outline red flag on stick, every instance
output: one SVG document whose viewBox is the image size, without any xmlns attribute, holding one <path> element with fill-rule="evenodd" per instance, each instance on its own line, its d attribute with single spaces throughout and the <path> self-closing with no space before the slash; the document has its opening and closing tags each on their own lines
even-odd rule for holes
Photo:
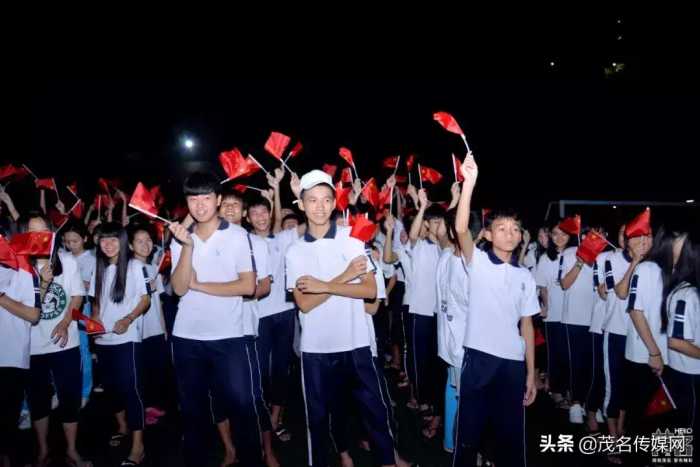
<svg viewBox="0 0 700 467">
<path fill-rule="evenodd" d="M 73 308 L 71 312 L 72 319 L 76 321 L 83 321 L 86 331 L 88 335 L 93 335 L 106 333 L 104 326 L 99 322 L 88 317 L 82 313 L 77 309 Z"/>
<path fill-rule="evenodd" d="M 461 173 L 461 161 L 453 154 L 452 153 L 453 168 L 455 176 L 455 180 L 460 183 L 464 181 L 464 178 Z"/>
<path fill-rule="evenodd" d="M 4 236 L 0 235 L 0 264 L 4 265 L 12 269 L 17 270 L 18 268 L 18 259 L 16 254 L 7 241 Z"/>
<path fill-rule="evenodd" d="M 162 221 L 168 224 L 171 222 L 157 215 L 158 211 L 150 191 L 146 189 L 143 183 L 139 182 L 136 187 L 130 199 L 129 206 L 138 211 L 144 214 Z"/>
<path fill-rule="evenodd" d="M 396 169 L 398 162 L 399 156 L 391 156 L 384 159 L 382 165 L 385 168 L 392 169 Z"/>
<path fill-rule="evenodd" d="M 172 267 L 172 259 L 171 252 L 168 248 L 165 252 L 161 258 L 159 266 L 159 274 L 163 274 Z"/>
<path fill-rule="evenodd" d="M 277 159 L 281 160 L 284 152 L 290 141 L 290 137 L 278 132 L 271 132 L 270 136 L 266 142 L 264 147 L 266 151 Z"/>
<path fill-rule="evenodd" d="M 352 190 L 351 188 L 343 188 L 342 181 L 337 182 L 335 187 L 336 195 L 336 209 L 340 211 L 344 211 L 348 208 L 349 202 L 349 196 Z"/>
<path fill-rule="evenodd" d="M 439 183 L 442 178 L 442 174 L 441 174 L 436 170 L 429 167 L 424 166 L 420 166 L 420 175 L 422 180 L 435 184 Z"/>
<path fill-rule="evenodd" d="M 361 193 L 375 209 L 379 209 L 379 192 L 374 178 L 370 178 L 370 180 L 366 184 Z"/>
<path fill-rule="evenodd" d="M 364 216 L 360 215 L 354 217 L 354 222 L 352 226 L 350 236 L 359 240 L 365 243 L 369 242 L 373 237 L 377 229 L 377 225 L 372 222 Z"/>
<path fill-rule="evenodd" d="M 35 184 L 36 188 L 41 189 L 45 189 L 49 190 L 56 191 L 56 187 L 55 180 L 52 178 L 46 178 L 42 179 L 37 179 L 35 180 Z"/>
<path fill-rule="evenodd" d="M 650 210 L 651 209 L 647 208 L 630 222 L 626 225 L 625 230 L 625 236 L 628 238 L 632 238 L 642 236 L 646 236 L 651 235 L 652 232 L 650 218 Z"/>
<path fill-rule="evenodd" d="M 645 416 L 650 417 L 648 416 L 660 415 L 676 409 L 676 405 L 668 389 L 662 379 L 659 377 L 660 384 L 657 390 L 647 406 L 645 412 Z"/>
<path fill-rule="evenodd" d="M 586 235 L 582 242 L 577 249 L 576 255 L 582 261 L 592 267 L 597 257 L 606 247 L 608 243 L 606 239 L 601 235 L 594 231 L 590 231 Z"/>
<path fill-rule="evenodd" d="M 339 154 L 341 158 L 345 160 L 350 166 L 354 167 L 354 162 L 353 157 L 351 152 L 348 148 L 342 147 L 339 150 Z"/>
<path fill-rule="evenodd" d="M 323 171 L 331 176 L 331 178 L 334 178 L 338 167 L 336 165 L 328 164 L 323 164 L 322 169 Z"/>
<path fill-rule="evenodd" d="M 436 112 L 433 116 L 434 120 L 438 122 L 443 128 L 452 133 L 460 135 L 464 134 L 461 128 L 454 117 L 450 114 L 446 112 Z"/>
<path fill-rule="evenodd" d="M 353 183 L 353 178 L 351 168 L 347 167 L 342 170 L 341 175 L 341 181 L 344 183 Z"/>
<path fill-rule="evenodd" d="M 40 232 L 27 232 L 13 235 L 9 243 L 9 245 L 18 256 L 50 256 L 53 245 L 54 237 L 54 233 L 42 231 Z"/>
<path fill-rule="evenodd" d="M 558 225 L 559 229 L 570 235 L 580 235 L 581 231 L 581 219 L 580 215 L 575 215 L 575 216 L 567 218 L 561 221 Z"/>
</svg>

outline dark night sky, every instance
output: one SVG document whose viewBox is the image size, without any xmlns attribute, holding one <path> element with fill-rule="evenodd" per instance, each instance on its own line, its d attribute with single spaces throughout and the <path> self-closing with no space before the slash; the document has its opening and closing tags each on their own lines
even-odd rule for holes
<svg viewBox="0 0 700 467">
<path fill-rule="evenodd" d="M 343 167 L 337 155 L 338 146 L 348 146 L 354 153 L 360 176 L 378 175 L 385 179 L 378 162 L 388 155 L 415 153 L 423 164 L 437 168 L 452 182 L 451 151 L 464 155 L 461 139 L 441 129 L 430 117 L 435 110 L 451 111 L 464 129 L 481 167 L 476 199 L 478 205 L 508 205 L 525 210 L 533 219 L 543 216 L 547 201 L 563 198 L 646 200 L 684 200 L 697 197 L 697 170 L 688 170 L 689 161 L 698 155 L 697 137 L 699 98 L 665 87 L 647 87 L 634 68 L 626 78 L 610 80 L 602 77 L 559 76 L 545 72 L 517 80 L 231 80 L 49 80 L 36 88 L 33 97 L 30 165 L 41 177 L 54 175 L 67 182 L 76 175 L 89 192 L 96 176 L 119 176 L 152 184 L 165 177 L 176 181 L 197 162 L 205 162 L 221 173 L 215 158 L 219 152 L 236 146 L 252 153 L 270 169 L 276 162 L 261 149 L 270 130 L 285 132 L 305 145 L 303 153 L 292 164 L 299 173 L 328 161 Z M 193 155 L 187 155 L 178 144 L 183 133 L 190 133 L 199 144 Z M 447 199 L 448 183 L 433 192 L 433 199 Z M 262 187 L 262 178 L 250 182 Z"/>
</svg>

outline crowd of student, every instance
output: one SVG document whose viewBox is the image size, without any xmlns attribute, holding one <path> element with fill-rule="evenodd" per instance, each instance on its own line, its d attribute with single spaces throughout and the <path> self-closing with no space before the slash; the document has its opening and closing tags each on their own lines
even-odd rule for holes
<svg viewBox="0 0 700 467">
<path fill-rule="evenodd" d="M 644 409 L 663 383 L 675 402 L 675 426 L 697 427 L 700 351 L 695 339 L 700 333 L 700 241 L 697 226 L 670 220 L 652 231 L 648 210 L 619 228 L 617 238 L 591 260 L 579 247 L 589 235 L 607 236 L 603 229 L 565 218 L 539 230 L 533 242 L 514 211 L 493 210 L 480 219 L 473 219 L 472 198 L 479 170 L 470 152 L 458 168 L 463 181 L 452 186 L 452 201 L 446 208 L 429 200 L 426 190 L 409 185 L 403 194 L 392 175 L 384 185 L 392 195 L 382 207 L 367 201 L 359 178 L 352 182 L 348 207 L 338 208 L 338 185 L 328 173 L 315 169 L 288 182 L 300 215 L 281 205 L 282 168 L 266 176 L 270 189 L 253 198 L 224 187 L 213 173 L 193 173 L 184 182 L 187 215 L 166 225 L 143 216 L 128 218 L 124 193 L 121 222 L 112 222 L 112 210 L 61 223 L 50 254 L 26 257 L 27 267 L 0 266 L 0 459 L 10 466 L 20 412 L 27 406 L 36 435 L 36 465 L 49 465 L 49 416 L 62 422 L 69 465 L 89 465 L 76 448 L 79 414 L 93 390 L 103 390 L 116 420 L 111 446 L 130 446 L 122 465 L 141 465 L 147 456 L 143 430 L 166 413 L 160 384 L 174 376 L 182 425 L 184 464 L 202 466 L 211 442 L 208 427 L 216 423 L 225 454 L 221 465 L 278 466 L 276 450 L 292 436 L 283 423 L 294 360 L 300 361 L 309 466 L 327 466 L 333 450 L 344 467 L 351 466 L 349 418 L 358 416 L 377 465 L 412 465 L 400 454 L 387 371 L 397 374 L 398 388 L 409 392 L 408 408 L 425 420 L 420 430 L 425 439 L 440 438 L 458 467 L 481 463 L 486 429 L 502 448 L 488 455 L 499 466 L 526 465 L 525 414 L 540 390 L 592 434 L 604 431 L 615 437 L 649 431 Z M 55 229 L 44 208 L 19 214 L 6 190 L 0 198 L 12 219 L 2 241 L 12 246 L 12 236 Z M 352 226 L 363 216 L 379 222 L 371 237 L 357 236 Z M 89 338 L 74 309 L 106 331 Z M 536 334 L 543 334 L 546 352 L 536 360 Z M 175 306 L 174 323 L 167 323 L 163 307 Z M 608 461 L 620 464 L 624 459 L 613 453 Z"/>
</svg>

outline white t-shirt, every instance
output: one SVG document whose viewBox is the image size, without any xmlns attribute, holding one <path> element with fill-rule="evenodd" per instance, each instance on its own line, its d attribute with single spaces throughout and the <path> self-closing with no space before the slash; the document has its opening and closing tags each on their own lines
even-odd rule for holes
<svg viewBox="0 0 700 467">
<path fill-rule="evenodd" d="M 521 318 L 540 314 L 540 306 L 538 301 L 535 282 L 529 271 L 514 264 L 503 263 L 492 251 L 485 252 L 474 248 L 471 260 L 467 267 L 469 279 L 469 308 L 464 343 L 464 347 L 475 349 L 505 359 L 524 361 L 526 344 L 520 335 L 518 326 Z"/>
<path fill-rule="evenodd" d="M 469 279 L 462 255 L 455 256 L 453 249 L 445 249 L 441 257 L 437 273 L 438 287 L 438 299 L 441 307 L 437 317 L 438 347 L 438 355 L 452 367 L 461 367 L 464 353 L 463 349 L 464 339 L 467 323 Z"/>
<path fill-rule="evenodd" d="M 636 310 L 641 311 L 646 319 L 654 339 L 659 348 L 664 362 L 668 362 L 667 334 L 661 334 L 661 308 L 663 297 L 663 282 L 661 269 L 656 263 L 649 261 L 644 261 L 637 266 L 631 279 L 628 303 L 628 310 Z M 630 318 L 627 335 L 625 353 L 625 359 L 642 364 L 648 363 L 649 351 L 636 330 Z"/>
<path fill-rule="evenodd" d="M 627 310 L 627 299 L 620 299 L 615 292 L 614 286 L 621 282 L 631 263 L 631 259 L 626 251 L 618 251 L 609 256 L 605 262 L 604 266 L 606 287 L 608 297 L 606 301 L 606 318 L 603 326 L 605 331 L 618 335 L 626 336 L 629 325 L 629 316 Z"/>
<path fill-rule="evenodd" d="M 366 316 L 370 341 L 370 345 L 372 356 L 376 358 L 378 355 L 376 337 L 373 321 L 373 316 L 366 312 Z M 377 289 L 377 293 L 376 297 L 378 300 L 382 300 L 386 299 L 386 293 L 385 282 L 380 270 L 376 270 L 375 273 L 375 281 Z M 368 254 L 368 261 L 372 263 L 376 266 L 376 262 Z M 373 267 L 370 263 L 370 268 Z"/>
<path fill-rule="evenodd" d="M 593 309 L 597 292 L 594 295 L 593 286 L 593 268 L 585 263 L 581 269 L 576 280 L 570 288 L 564 291 L 562 322 L 566 324 L 590 327 L 592 319 Z M 563 256 L 563 269 L 562 280 L 574 266 L 577 260 L 576 253 L 576 247 L 564 249 Z"/>
<path fill-rule="evenodd" d="M 392 235 L 392 249 L 396 255 L 400 257 L 400 251 L 406 248 L 406 246 L 402 244 L 400 240 L 402 231 L 404 231 L 404 226 L 400 220 L 395 219 L 395 226 Z M 406 277 L 404 269 L 400 267 L 396 262 L 394 264 L 398 282 L 406 282 Z M 381 231 L 378 231 L 374 240 L 380 245 L 379 249 L 382 255 L 386 237 Z M 401 263 L 400 258 L 398 263 Z"/>
<path fill-rule="evenodd" d="M 437 313 L 438 307 L 436 289 L 436 277 L 435 273 L 442 250 L 440 246 L 427 239 L 419 239 L 414 246 L 410 249 L 410 253 L 412 265 L 412 276 L 410 280 L 414 287 L 410 295 L 409 308 L 409 313 L 431 317 Z"/>
<path fill-rule="evenodd" d="M 54 277 L 45 294 L 43 299 L 41 315 L 39 322 L 31 328 L 31 355 L 38 355 L 52 353 L 71 349 L 79 346 L 78 321 L 71 321 L 68 327 L 68 340 L 66 346 L 61 348 L 58 343 L 54 344 L 51 335 L 57 324 L 65 318 L 66 313 L 71 314 L 70 304 L 72 297 L 86 295 L 85 287 L 79 271 L 78 263 L 71 254 L 67 253 L 59 256 L 63 270 L 61 275 Z"/>
<path fill-rule="evenodd" d="M 405 286 L 404 296 L 402 305 L 409 305 L 411 301 L 411 297 L 414 290 L 412 277 L 413 265 L 410 249 L 410 242 L 405 245 L 400 245 L 396 251 L 397 255 L 399 259 L 398 263 L 394 263 L 397 271 L 397 280 L 401 281 L 403 279 Z"/>
<path fill-rule="evenodd" d="M 544 320 L 546 322 L 561 322 L 563 313 L 564 292 L 560 284 L 560 267 L 564 268 L 562 263 L 563 259 L 561 254 L 558 254 L 556 259 L 552 260 L 545 254 L 540 257 L 535 274 L 537 287 L 546 288 L 548 309 L 547 316 Z M 563 269 L 561 273 L 563 275 Z"/>
<path fill-rule="evenodd" d="M 0 306 L 0 367 L 8 367 L 24 369 L 29 369 L 30 361 L 30 345 L 31 323 L 12 314 Z M 0 283 L 5 285 L 4 291 L 8 297 L 29 307 L 40 307 L 39 281 L 37 277 L 21 269 L 17 271 L 0 266 Z"/>
<path fill-rule="evenodd" d="M 667 300 L 668 330 L 671 338 L 681 339 L 691 342 L 694 346 L 699 346 L 700 334 L 700 300 L 698 296 L 698 290 L 687 283 L 682 283 L 672 291 Z M 668 363 L 675 370 L 683 373 L 696 375 L 700 374 L 700 359 L 691 357 L 669 348 L 668 353 Z"/>
<path fill-rule="evenodd" d="M 174 326 L 173 335 L 182 338 L 205 341 L 244 337 L 242 302 L 242 296 L 220 297 L 189 289 L 180 299 Z M 192 265 L 196 272 L 198 282 L 223 283 L 237 281 L 240 273 L 253 271 L 246 231 L 239 226 L 231 225 L 222 219 L 218 228 L 206 241 L 202 241 L 194 232 L 193 225 L 191 234 L 194 243 Z M 173 274 L 180 260 L 182 247 L 176 240 L 171 243 L 172 268 Z"/>
<path fill-rule="evenodd" d="M 535 242 L 533 242 L 528 245 L 527 252 L 523 260 L 523 264 L 525 268 L 529 270 L 533 274 L 533 278 L 536 273 L 536 269 L 538 261 L 536 257 L 537 245 L 539 245 Z"/>
<path fill-rule="evenodd" d="M 130 260 L 128 266 L 124 296 L 121 303 L 114 303 L 111 298 L 111 293 L 116 277 L 117 266 L 111 264 L 105 269 L 100 298 L 100 316 L 105 329 L 106 333 L 96 337 L 96 344 L 103 345 L 117 345 L 132 342 L 141 342 L 143 334 L 143 314 L 131 323 L 125 333 L 120 335 L 112 332 L 116 322 L 122 319 L 134 310 L 143 296 L 148 294 L 143 268 L 143 264 L 136 260 Z M 96 292 L 95 274 L 90 285 L 89 295 L 95 298 Z"/>
<path fill-rule="evenodd" d="M 269 266 L 270 259 L 268 243 L 260 237 L 253 234 L 247 234 L 250 241 L 249 252 L 252 245 L 251 261 L 253 264 L 253 268 L 256 273 L 256 280 L 258 284 L 263 280 L 272 275 Z M 258 336 L 258 326 L 261 309 L 260 301 L 253 298 L 244 298 L 243 302 L 244 324 L 244 335 L 249 336 Z"/>
<path fill-rule="evenodd" d="M 299 317 L 302 331 L 300 346 L 301 352 L 314 353 L 327 353 L 342 352 L 370 346 L 366 314 L 363 300 L 332 295 L 326 301 L 307 313 L 300 312 Z M 301 240 L 291 245 L 286 253 L 286 285 L 289 290 L 293 290 L 298 279 L 306 274 L 323 281 L 329 281 L 343 273 L 354 258 L 365 255 L 364 243 L 350 236 L 350 228 L 336 225 L 333 221 L 329 230 L 323 239 L 315 239 L 307 232 Z M 354 283 L 359 283 L 359 277 Z M 368 261 L 368 268 L 372 267 Z"/>
<path fill-rule="evenodd" d="M 271 237 L 263 238 L 267 242 L 269 253 L 269 264 L 268 269 L 272 277 L 272 281 L 270 294 L 258 301 L 258 317 L 262 318 L 295 308 L 295 304 L 291 301 L 287 301 L 285 278 L 285 254 L 290 245 L 299 239 L 298 233 L 296 228 L 291 228 L 280 232 Z"/>
<path fill-rule="evenodd" d="M 602 299 L 598 293 L 598 285 L 604 283 L 605 277 L 605 260 L 615 252 L 610 251 L 599 254 L 594 264 L 593 271 L 594 282 L 593 283 L 595 297 L 592 315 L 591 324 L 589 328 L 589 332 L 599 334 L 603 334 L 603 326 L 606 316 L 606 299 Z"/>
<path fill-rule="evenodd" d="M 150 306 L 148 310 L 143 316 L 143 339 L 165 334 L 165 324 L 163 321 L 161 301 L 160 295 L 165 292 L 163 284 L 162 277 L 158 272 L 158 266 L 153 264 L 148 264 L 140 263 L 146 270 L 148 277 L 146 286 L 150 296 Z M 152 283 L 155 279 L 155 284 Z"/>
<path fill-rule="evenodd" d="M 77 261 L 80 274 L 81 278 L 85 284 L 89 284 L 93 276 L 95 270 L 96 264 L 96 258 L 94 250 L 84 250 L 80 255 L 72 257 Z"/>
</svg>

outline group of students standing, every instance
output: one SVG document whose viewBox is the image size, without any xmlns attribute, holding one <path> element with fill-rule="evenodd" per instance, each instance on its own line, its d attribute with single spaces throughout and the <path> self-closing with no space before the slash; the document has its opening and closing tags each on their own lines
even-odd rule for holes
<svg viewBox="0 0 700 467">
<path fill-rule="evenodd" d="M 535 328 L 542 317 L 546 344 L 546 377 L 543 385 L 559 408 L 569 409 L 570 420 L 596 432 L 604 419 L 612 436 L 643 429 L 643 410 L 663 377 L 676 401 L 678 421 L 694 428 L 696 423 L 700 348 L 693 342 L 700 331 L 698 290 L 700 243 L 694 226 L 672 225 L 657 229 L 622 226 L 616 248 L 602 253 L 589 265 L 576 255 L 579 238 L 559 224 L 540 230 L 532 247 L 516 213 L 506 210 L 489 212 L 477 236 L 470 210 L 479 169 L 470 152 L 459 169 L 464 182 L 452 186 L 453 203 L 446 209 L 429 201 L 426 190 L 407 187 L 416 210 L 413 217 L 398 218 L 384 208 L 379 228 L 369 241 L 353 237 L 350 217 L 336 209 L 336 187 L 330 175 L 316 169 L 299 178 L 293 173 L 290 186 L 305 221 L 281 207 L 280 183 L 285 174 L 280 168 L 268 176 L 269 191 L 251 201 L 234 191 L 221 192 L 219 180 L 211 173 L 194 173 L 182 186 L 189 213 L 185 220 L 168 224 L 171 269 L 159 268 L 164 252 L 147 223 L 93 223 L 94 251 L 86 249 L 89 234 L 79 222 L 65 225 L 50 257 L 31 258 L 33 272 L 0 268 L 1 455 L 9 453 L 25 391 L 38 441 L 37 464 L 48 463 L 48 429 L 52 395 L 55 391 L 70 464 L 87 465 L 76 449 L 77 425 L 91 348 L 70 311 L 79 308 L 108 331 L 94 338 L 99 372 L 117 427 L 109 442 L 114 446 L 130 440 L 130 450 L 121 465 L 142 465 L 147 453 L 142 435 L 148 418 L 163 412 L 156 388 L 172 362 L 182 419 L 184 464 L 202 466 L 209 455 L 210 428 L 215 422 L 224 448 L 223 465 L 279 466 L 273 441 L 287 442 L 291 435 L 282 422 L 289 391 L 297 325 L 309 466 L 328 466 L 331 446 L 345 467 L 351 466 L 349 420 L 355 411 L 378 466 L 411 465 L 399 453 L 396 426 L 385 366 L 395 369 L 399 387 L 409 391 L 408 407 L 425 420 L 420 432 L 428 440 L 440 435 L 445 449 L 453 453 L 454 466 L 475 465 L 483 453 L 486 429 L 504 448 L 488 454 L 499 466 L 526 465 L 525 414 L 537 395 L 541 364 L 535 357 Z M 166 292 L 180 298 L 171 333 L 166 325 L 160 296 Z M 30 212 L 19 231 L 49 231 L 50 223 L 42 212 Z M 352 213 L 375 212 L 367 206 L 357 182 L 350 198 Z M 394 176 L 386 184 L 394 189 Z"/>
</svg>

